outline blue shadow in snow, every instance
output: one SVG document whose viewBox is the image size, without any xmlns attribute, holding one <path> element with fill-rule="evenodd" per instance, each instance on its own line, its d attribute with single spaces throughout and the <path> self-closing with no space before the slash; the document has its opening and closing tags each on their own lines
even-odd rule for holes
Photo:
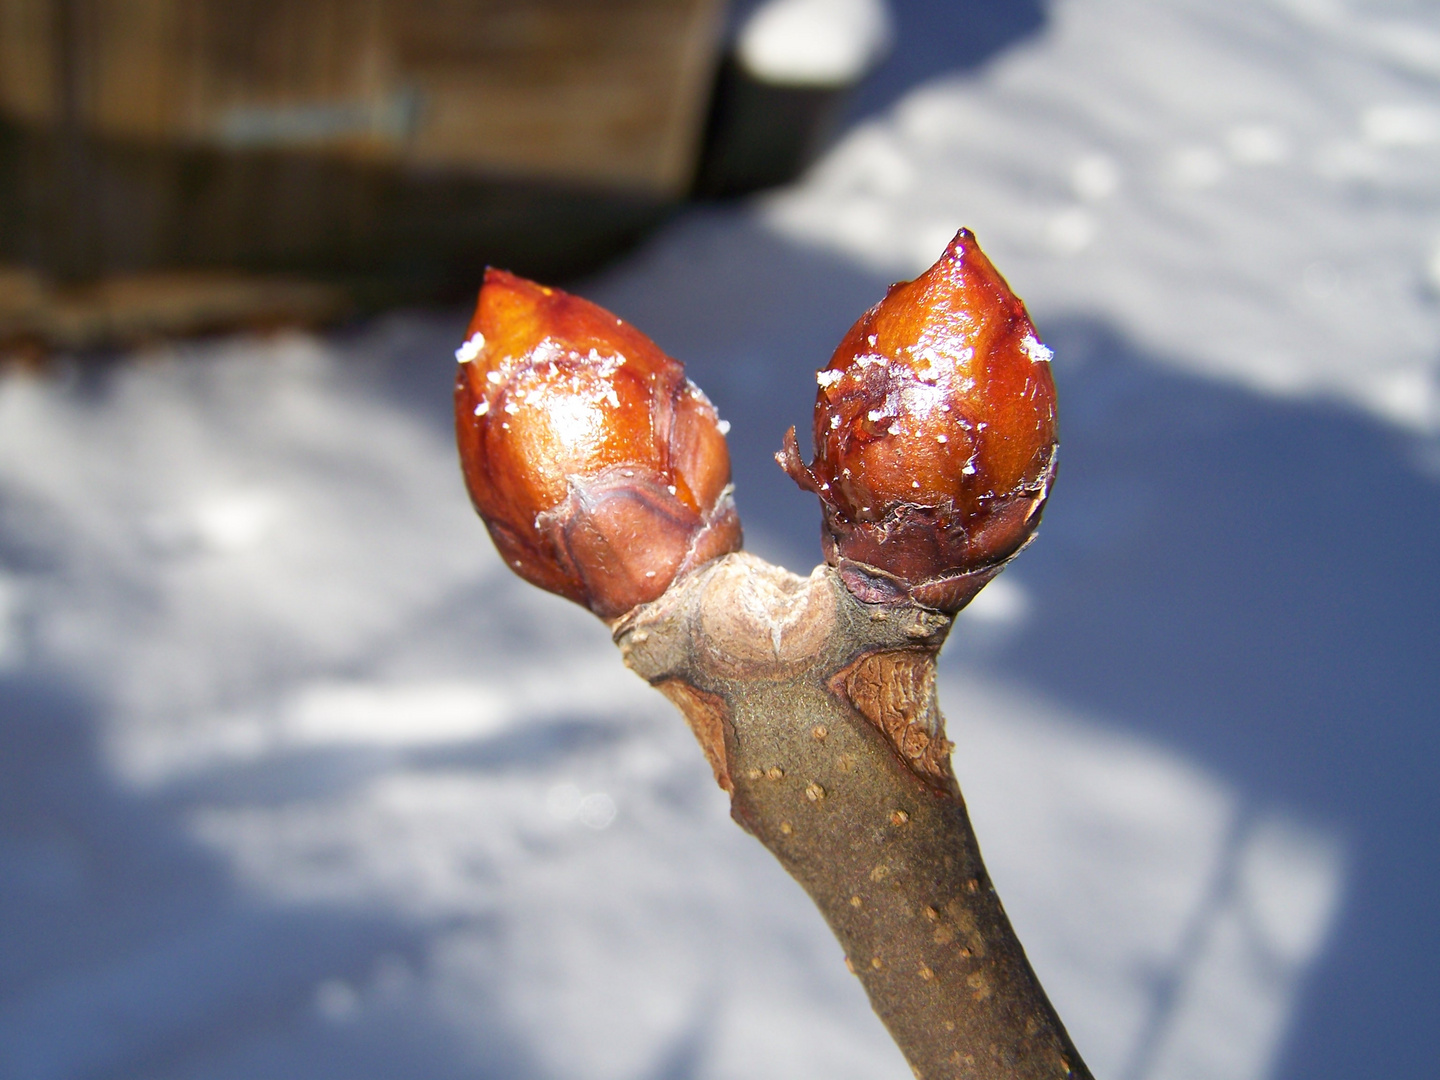
<svg viewBox="0 0 1440 1080">
<path fill-rule="evenodd" d="M 936 78 L 970 73 L 1001 53 L 1042 30 L 1047 22 L 1047 3 L 1036 0 L 889 0 L 895 31 L 895 45 L 890 53 L 856 89 L 846 105 L 840 130 L 863 118 L 884 111 L 915 87 Z"/>
<path fill-rule="evenodd" d="M 1018 576 L 1035 593 L 1038 615 L 992 661 L 1006 673 L 1172 745 L 1226 778 L 1252 800 L 1296 810 L 1343 831 L 1354 843 L 1345 907 L 1288 1044 L 1281 1076 L 1426 1075 L 1432 1067 L 1421 1038 L 1440 992 L 1433 897 L 1440 875 L 1434 852 L 1440 813 L 1434 770 L 1439 757 L 1440 643 L 1440 486 L 1424 445 L 1340 406 L 1278 401 L 1166 371 L 1102 327 L 1074 324 L 1048 328 L 1058 350 L 1063 444 L 1060 479 L 1039 540 L 1017 565 Z"/>
<path fill-rule="evenodd" d="M 206 1077 L 385 1078 L 410 1075 L 434 1080 L 498 1080 L 543 1075 L 523 1048 L 489 1013 L 476 1012 L 472 1041 L 485 1047 L 484 1058 L 395 993 L 372 984 L 424 966 L 426 928 L 356 906 L 342 910 L 324 903 L 280 905 L 252 897 L 217 856 L 198 847 L 186 833 L 190 809 L 211 804 L 213 791 L 138 793 L 118 789 L 102 765 L 96 738 L 101 726 L 94 708 L 74 691 L 34 674 L 0 679 L 0 962 L 0 1075 L 18 1080 L 70 1080 L 82 1077 Z M 339 979 L 340 1008 L 327 1019 L 317 1016 L 317 987 Z M 360 1024 L 345 1015 L 351 985 L 372 997 Z M 472 934 L 494 939 L 499 928 L 471 923 Z"/>
</svg>

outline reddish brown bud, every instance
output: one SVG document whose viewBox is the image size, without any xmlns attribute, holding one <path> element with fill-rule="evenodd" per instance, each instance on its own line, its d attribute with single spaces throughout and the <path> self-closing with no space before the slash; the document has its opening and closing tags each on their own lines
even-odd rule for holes
<svg viewBox="0 0 1440 1080">
<path fill-rule="evenodd" d="M 503 558 L 526 580 L 583 604 L 609 620 L 661 595 L 677 575 L 740 546 L 741 530 L 731 495 L 729 458 L 722 424 L 713 405 L 684 375 L 683 368 L 644 335 L 596 304 L 489 268 L 459 361 L 455 394 L 457 438 L 467 489 Z"/>
<path fill-rule="evenodd" d="M 1050 351 L 1040 344 L 1023 305 L 982 252 L 971 233 L 962 229 L 936 264 L 914 281 L 897 284 L 849 330 L 819 379 L 814 421 L 815 461 L 802 464 L 793 427 L 777 460 L 801 486 L 818 494 L 823 502 L 825 556 L 860 598 L 877 603 L 907 596 L 949 612 L 960 609 L 1028 540 L 1038 524 L 1054 473 L 1056 454 L 1055 391 L 1049 364 Z"/>
</svg>

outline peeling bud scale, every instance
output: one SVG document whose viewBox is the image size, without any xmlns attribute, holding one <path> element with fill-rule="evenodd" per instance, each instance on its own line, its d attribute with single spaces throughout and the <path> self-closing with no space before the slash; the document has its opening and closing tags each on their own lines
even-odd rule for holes
<svg viewBox="0 0 1440 1080">
<path fill-rule="evenodd" d="M 457 440 L 467 489 L 503 558 L 526 580 L 585 605 L 608 620 L 660 596 L 680 574 L 741 546 L 741 529 L 733 503 L 725 432 L 712 404 L 684 376 L 683 368 L 645 336 L 592 302 L 489 268 L 459 361 L 455 393 Z"/>
<path fill-rule="evenodd" d="M 966 604 L 1033 535 L 1053 479 L 1057 444 L 1054 385 L 1049 364 L 1052 352 L 1039 341 L 1023 305 L 966 230 L 961 230 L 935 265 L 914 281 L 898 284 L 851 328 L 820 375 L 813 424 L 815 460 L 804 465 L 793 427 L 777 460 L 800 486 L 821 496 L 826 556 L 858 598 L 872 603 L 911 599 L 951 613 Z"/>
</svg>

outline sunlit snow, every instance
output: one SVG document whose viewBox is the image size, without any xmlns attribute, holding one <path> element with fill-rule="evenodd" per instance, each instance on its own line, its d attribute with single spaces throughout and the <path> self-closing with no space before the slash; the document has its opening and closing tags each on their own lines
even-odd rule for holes
<svg viewBox="0 0 1440 1080">
<path fill-rule="evenodd" d="M 240 338 L 139 352 L 124 362 L 0 376 L 0 769 L 0 917 L 0 1074 L 29 1078 L 413 1077 L 901 1080 L 910 1076 L 808 900 L 735 824 L 692 738 L 666 701 L 621 667 L 605 627 L 575 606 L 523 584 L 502 566 L 468 504 L 455 461 L 449 393 L 464 316 L 393 316 L 333 337 Z M 885 279 L 922 270 L 966 224 L 1027 303 L 1058 365 L 1080 364 L 1081 335 L 1051 340 L 1045 327 L 1085 318 L 1114 328 L 1184 377 L 1270 402 L 1338 402 L 1407 437 L 1433 474 L 1440 357 L 1440 21 L 1425 7 L 1298 0 L 1057 0 L 1043 29 L 969 74 L 932 80 L 848 133 L 802 182 L 745 209 L 688 216 L 584 288 L 687 361 L 718 339 L 704 384 L 734 422 L 737 493 L 750 547 L 785 556 L 791 505 L 766 501 L 783 423 L 761 432 L 741 402 L 807 430 L 816 369 Z M 1359 872 L 1351 834 L 1147 735 L 985 664 L 1090 582 L 1029 580 L 1029 551 L 959 619 L 940 683 L 960 777 L 998 887 L 1040 974 L 1096 1075 L 1131 1080 L 1258 1080 L 1269 1075 Z M 1060 481 L 1035 551 L 1063 549 L 1128 569 L 1151 496 L 1124 478 L 1091 482 L 1062 455 Z M 728 306 L 776 250 L 856 291 L 824 317 L 806 272 L 773 283 L 775 313 Z M 1134 419 L 1124 386 L 1102 377 L 1060 404 L 1062 432 Z M 1170 424 L 1239 423 L 1201 409 Z M 769 318 L 754 339 L 715 330 Z M 1180 616 L 1136 611 L 1145 632 Z M 794 398 L 774 404 L 792 367 Z"/>
</svg>

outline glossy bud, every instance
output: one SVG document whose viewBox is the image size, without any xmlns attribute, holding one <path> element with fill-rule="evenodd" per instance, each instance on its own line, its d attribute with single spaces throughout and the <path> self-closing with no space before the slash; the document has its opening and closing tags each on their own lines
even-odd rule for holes
<svg viewBox="0 0 1440 1080">
<path fill-rule="evenodd" d="M 636 329 L 589 301 L 489 268 L 459 361 L 455 393 L 457 438 L 466 486 L 501 555 L 525 580 L 583 604 L 608 620 L 660 596 L 678 575 L 741 546 L 741 529 L 732 499 L 725 427 L 705 395 L 685 378 L 683 368 Z"/>
<path fill-rule="evenodd" d="M 966 229 L 960 231 L 937 263 L 916 280 L 896 285 L 851 328 L 821 373 L 814 415 L 814 463 L 802 464 L 793 427 L 778 461 L 801 486 L 817 493 L 823 502 L 825 556 L 859 598 L 876 603 L 907 598 L 953 613 L 969 601 L 1029 539 L 1038 524 L 1054 473 L 1057 447 L 1055 400 L 1049 350 L 1039 342 L 1024 307 Z"/>
</svg>

